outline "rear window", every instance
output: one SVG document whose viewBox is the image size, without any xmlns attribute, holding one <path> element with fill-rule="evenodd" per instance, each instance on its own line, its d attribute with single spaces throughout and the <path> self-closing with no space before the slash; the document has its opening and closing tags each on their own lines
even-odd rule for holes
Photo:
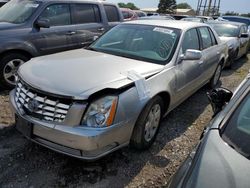
<svg viewBox="0 0 250 188">
<path fill-rule="evenodd" d="M 105 11 L 107 16 L 108 22 L 116 22 L 120 21 L 119 16 L 119 15 L 118 11 L 116 7 L 111 5 L 104 5 Z"/>
<path fill-rule="evenodd" d="M 101 22 L 100 14 L 99 9 L 97 5 L 85 4 L 75 4 L 74 9 L 74 22 L 77 24 L 93 23 L 97 23 Z"/>
</svg>

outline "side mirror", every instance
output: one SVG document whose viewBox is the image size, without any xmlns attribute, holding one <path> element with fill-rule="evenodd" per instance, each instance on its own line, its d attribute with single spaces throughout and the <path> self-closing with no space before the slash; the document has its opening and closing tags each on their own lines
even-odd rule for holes
<svg viewBox="0 0 250 188">
<path fill-rule="evenodd" d="M 36 24 L 37 27 L 42 28 L 49 28 L 50 26 L 50 21 L 47 19 L 39 19 L 41 20 L 37 20 L 35 24 Z"/>
<path fill-rule="evenodd" d="M 198 50 L 189 49 L 187 50 L 186 50 L 185 54 L 181 55 L 181 60 L 200 60 L 202 57 L 202 52 Z"/>
<path fill-rule="evenodd" d="M 248 33 L 242 33 L 240 36 L 240 38 L 248 38 L 249 37 Z"/>
<path fill-rule="evenodd" d="M 213 117 L 219 113 L 223 108 L 225 104 L 229 102 L 233 95 L 233 94 L 230 90 L 223 88 L 216 88 L 218 89 L 213 89 L 212 91 L 207 93 L 207 96 L 210 102 L 214 113 Z"/>
</svg>

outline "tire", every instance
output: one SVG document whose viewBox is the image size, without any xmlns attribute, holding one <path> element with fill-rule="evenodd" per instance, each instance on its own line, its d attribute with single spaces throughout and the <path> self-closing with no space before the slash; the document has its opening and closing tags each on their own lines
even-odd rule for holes
<svg viewBox="0 0 250 188">
<path fill-rule="evenodd" d="M 20 65 L 21 65 L 30 59 L 26 56 L 22 54 L 18 53 L 9 53 L 2 57 L 0 61 L 0 85 L 1 89 L 10 89 L 14 87 L 15 85 L 16 73 Z"/>
<path fill-rule="evenodd" d="M 156 96 L 150 101 L 149 102 L 143 110 L 138 118 L 134 128 L 130 142 L 131 147 L 132 147 L 139 150 L 144 150 L 150 147 L 154 141 L 158 132 L 161 119 L 162 119 L 163 107 L 163 102 L 161 98 L 162 97 Z M 155 113 L 156 117 L 151 115 Z M 151 124 L 153 120 L 154 124 Z"/>
<path fill-rule="evenodd" d="M 217 67 L 214 74 L 213 75 L 209 82 L 209 86 L 212 88 L 215 88 L 217 85 L 220 79 L 221 74 L 222 70 L 222 63 L 220 63 Z"/>
</svg>

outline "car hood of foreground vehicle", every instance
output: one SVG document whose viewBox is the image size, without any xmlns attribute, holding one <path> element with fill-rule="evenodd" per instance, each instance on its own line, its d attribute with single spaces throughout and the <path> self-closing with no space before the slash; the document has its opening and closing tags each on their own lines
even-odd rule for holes
<svg viewBox="0 0 250 188">
<path fill-rule="evenodd" d="M 51 93 L 60 95 L 69 96 L 80 99 L 87 99 L 92 94 L 103 89 L 108 88 L 117 89 L 133 82 L 133 81 L 127 78 L 127 72 L 132 70 L 135 71 L 144 77 L 154 74 L 162 70 L 165 66 L 121 57 L 83 49 L 79 49 L 46 56 L 38 57 L 31 60 L 20 67 L 18 73 L 22 80 L 23 80 L 34 88 Z"/>
<path fill-rule="evenodd" d="M 243 156 L 231 147 L 225 142 L 224 142 L 219 133 L 218 129 L 213 129 L 209 131 L 207 139 L 203 140 L 206 142 L 198 149 L 197 154 L 200 156 L 195 156 L 192 166 L 191 168 L 192 172 L 188 175 L 184 181 L 183 187 L 190 188 L 200 188 L 225 187 L 229 188 L 242 187 L 249 187 L 250 183 L 250 164 L 248 159 Z"/>
</svg>

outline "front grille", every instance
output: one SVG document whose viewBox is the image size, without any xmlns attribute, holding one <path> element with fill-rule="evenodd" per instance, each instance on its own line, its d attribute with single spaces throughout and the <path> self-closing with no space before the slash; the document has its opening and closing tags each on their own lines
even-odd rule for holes
<svg viewBox="0 0 250 188">
<path fill-rule="evenodd" d="M 18 108 L 23 110 L 27 114 L 35 118 L 42 120 L 56 122 L 62 122 L 64 121 L 69 109 L 72 102 L 70 100 L 58 99 L 57 98 L 53 96 L 49 96 L 36 91 L 28 86 L 24 82 L 20 81 L 18 81 L 16 87 L 15 100 Z"/>
</svg>

